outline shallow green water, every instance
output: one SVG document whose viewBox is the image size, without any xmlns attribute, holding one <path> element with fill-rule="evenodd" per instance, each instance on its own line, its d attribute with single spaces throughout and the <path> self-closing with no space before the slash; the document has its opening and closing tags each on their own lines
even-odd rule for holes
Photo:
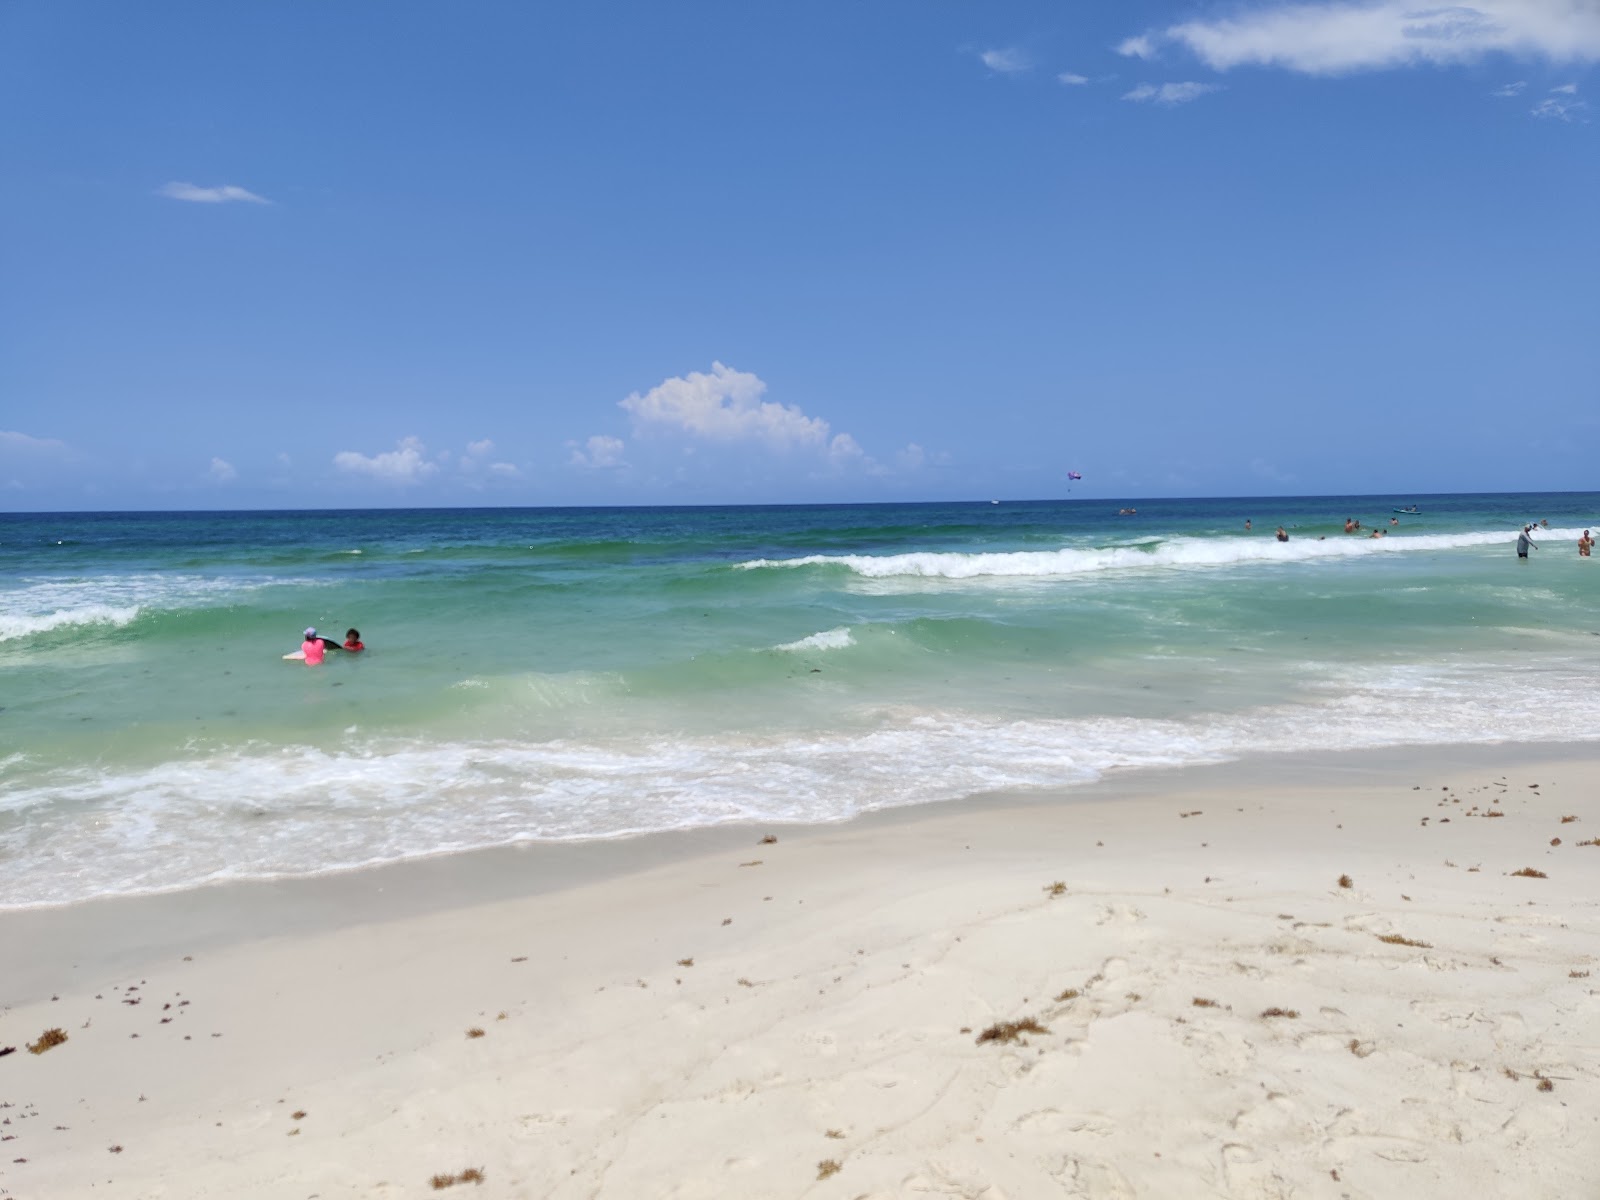
<svg viewBox="0 0 1600 1200">
<path fill-rule="evenodd" d="M 640 510 L 475 510 L 249 514 L 10 515 L 0 522 L 0 905 L 59 902 L 104 892 L 187 886 L 218 878 L 307 872 L 518 839 L 594 837 L 742 819 L 815 821 L 997 788 L 1061 788 L 1118 767 L 1210 761 L 1275 750 L 1596 736 L 1597 568 L 1574 553 L 1578 530 L 1600 523 L 1600 495 L 1548 495 Z M 335 634 L 358 625 L 370 650 L 314 669 L 281 661 L 308 623 Z M 1381 541 L 1342 533 L 1346 515 L 1389 530 L 1390 508 L 1421 506 Z M 1520 563 L 1510 547 L 1520 523 L 1546 518 L 1541 549 Z"/>
</svg>

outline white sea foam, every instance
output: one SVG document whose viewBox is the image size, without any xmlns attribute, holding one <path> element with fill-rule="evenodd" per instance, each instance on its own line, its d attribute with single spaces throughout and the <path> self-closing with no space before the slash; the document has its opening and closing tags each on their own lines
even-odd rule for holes
<svg viewBox="0 0 1600 1200">
<path fill-rule="evenodd" d="M 246 747 L 111 773 L 90 765 L 49 770 L 7 759 L 0 769 L 0 849 L 0 907 L 63 903 L 97 895 L 183 888 L 221 879 L 316 873 L 442 852 L 536 840 L 594 839 L 741 821 L 831 823 L 874 809 L 926 803 L 994 790 L 1063 788 L 1097 779 L 1108 770 L 1220 762 L 1259 752 L 1356 749 L 1390 745 L 1593 739 L 1600 735 L 1600 698 L 1584 665 L 1554 657 L 1499 665 L 1363 666 L 1307 663 L 1307 675 L 1323 681 L 1307 701 L 1180 719 L 1121 717 L 1012 720 L 970 712 L 902 709 L 845 715 L 853 726 L 802 733 L 527 741 L 430 741 L 349 737 L 337 754 L 306 747 Z"/>
<path fill-rule="evenodd" d="M 926 551 L 887 555 L 812 555 L 788 559 L 758 559 L 735 564 L 740 569 L 796 568 L 839 565 L 865 578 L 919 577 L 957 580 L 992 577 L 1057 578 L 1118 569 L 1225 567 L 1244 564 L 1324 561 L 1492 546 L 1510 547 L 1516 539 L 1516 530 L 1432 534 L 1395 534 L 1381 538 L 1337 534 L 1322 540 L 1295 538 L 1280 544 L 1270 535 L 1247 538 L 1183 538 L 1101 548 L 1064 548 L 1056 550 L 978 553 Z M 1582 529 L 1541 530 L 1539 537 L 1545 541 L 1576 540 Z"/>
<path fill-rule="evenodd" d="M 137 606 L 115 606 L 103 604 L 87 604 L 78 607 L 59 609 L 52 612 L 36 614 L 0 612 L 0 642 L 28 637 L 71 626 L 100 626 L 121 627 L 132 623 L 142 610 Z"/>
<path fill-rule="evenodd" d="M 232 599 L 242 594 L 279 584 L 300 588 L 326 585 L 327 581 L 308 579 L 277 579 L 269 577 L 216 577 L 199 575 L 153 572 L 132 574 L 76 577 L 40 576 L 18 578 L 0 589 L 0 643 L 72 626 L 124 627 L 148 611 L 196 608 Z"/>
<path fill-rule="evenodd" d="M 855 640 L 849 628 L 843 627 L 816 633 L 796 641 L 777 645 L 772 649 L 789 652 L 800 652 L 839 649 L 846 648 L 855 644 Z"/>
</svg>

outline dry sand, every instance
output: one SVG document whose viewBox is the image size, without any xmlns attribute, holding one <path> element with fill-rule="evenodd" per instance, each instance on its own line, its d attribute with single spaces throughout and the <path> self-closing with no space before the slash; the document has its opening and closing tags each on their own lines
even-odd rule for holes
<svg viewBox="0 0 1600 1200">
<path fill-rule="evenodd" d="M 446 1194 L 490 1197 L 1328 1197 L 1600 1197 L 1600 766 L 1589 749 L 1553 754 L 1506 748 L 1483 753 L 1408 752 L 1359 767 L 1280 760 L 1265 771 L 1187 772 L 1051 802 L 974 801 L 820 829 L 724 830 L 691 838 L 481 854 L 315 881 L 233 887 L 0 917 L 0 1064 L 0 1197 L 406 1197 L 432 1195 L 432 1176 L 483 1170 Z M 1027 1017 L 1039 1031 L 984 1041 L 986 1028 Z M 26 1046 L 58 1026 L 69 1040 L 35 1056 Z"/>
</svg>

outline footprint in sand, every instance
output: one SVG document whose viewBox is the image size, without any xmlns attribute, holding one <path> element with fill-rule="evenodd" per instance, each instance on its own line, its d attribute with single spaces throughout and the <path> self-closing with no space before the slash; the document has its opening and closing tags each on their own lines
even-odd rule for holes
<svg viewBox="0 0 1600 1200">
<path fill-rule="evenodd" d="M 1286 1200 L 1291 1191 L 1282 1178 L 1249 1147 L 1236 1143 L 1223 1146 L 1221 1154 L 1223 1178 L 1230 1195 L 1246 1200 Z"/>
<path fill-rule="evenodd" d="M 1111 1164 L 1094 1160 L 1068 1157 L 1051 1173 L 1062 1186 L 1066 1195 L 1101 1200 L 1133 1200 L 1136 1194 L 1123 1176 Z"/>
<path fill-rule="evenodd" d="M 1095 923 L 1101 926 L 1112 923 L 1136 923 L 1146 920 L 1146 915 L 1142 910 L 1125 904 L 1118 903 L 1102 906 Z"/>
</svg>

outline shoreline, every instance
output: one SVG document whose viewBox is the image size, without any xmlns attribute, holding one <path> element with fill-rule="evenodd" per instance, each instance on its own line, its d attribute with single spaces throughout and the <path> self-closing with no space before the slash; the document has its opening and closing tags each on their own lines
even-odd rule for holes
<svg viewBox="0 0 1600 1200">
<path fill-rule="evenodd" d="M 1060 796 L 996 796 L 879 812 L 834 826 L 739 826 L 611 842 L 480 851 L 344 874 L 0 914 L 8 968 L 0 985 L 0 1093 L 16 1106 L 0 1163 L 0 1196 L 426 1196 L 432 1176 L 482 1168 L 484 1197 L 718 1197 L 1329 1196 L 1586 1195 L 1600 1183 L 1600 982 L 1600 795 L 1600 746 L 1577 744 L 1291 756 L 1125 776 Z M 51 1026 L 69 1039 L 39 1055 L 20 1052 Z M 1040 1030 L 1006 1042 L 1005 1023 L 1032 1019 Z"/>
<path fill-rule="evenodd" d="M 1406 774 L 1469 769 L 1513 758 L 1530 766 L 1600 760 L 1600 742 L 1386 745 L 1363 750 L 1266 752 L 1220 763 L 1114 769 L 1096 781 L 1057 789 L 995 792 L 879 809 L 831 823 L 738 822 L 609 838 L 533 841 L 436 853 L 305 875 L 225 880 L 163 891 L 106 895 L 64 903 L 0 909 L 0 941 L 39 961 L 29 950 L 48 946 L 55 961 L 30 977 L 26 970 L 0 977 L 0 1007 L 65 984 L 74 969 L 59 960 L 132 963 L 184 947 L 210 948 L 275 937 L 307 934 L 549 894 L 744 847 L 756 836 L 773 833 L 788 840 L 856 831 L 867 834 L 945 817 L 1000 811 L 1068 808 L 1208 790 L 1281 788 L 1301 774 L 1342 783 L 1396 783 Z M 100 933 L 108 920 L 124 927 L 114 947 L 106 945 Z M 128 923 L 139 936 L 126 937 Z"/>
</svg>

